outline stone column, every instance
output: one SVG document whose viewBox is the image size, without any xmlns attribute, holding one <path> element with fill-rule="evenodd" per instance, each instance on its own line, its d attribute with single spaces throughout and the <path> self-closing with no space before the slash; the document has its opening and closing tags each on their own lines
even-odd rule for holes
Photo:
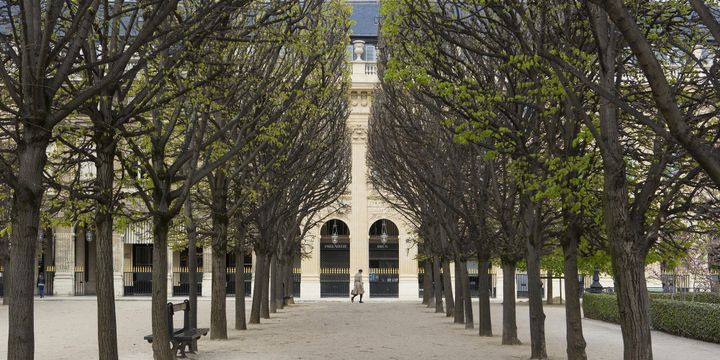
<svg viewBox="0 0 720 360">
<path fill-rule="evenodd" d="M 455 275 L 456 277 L 455 270 L 455 262 L 453 261 L 451 261 L 449 265 L 450 269 L 451 287 L 453 294 L 453 299 L 455 300 L 457 292 L 455 286 Z"/>
<path fill-rule="evenodd" d="M 369 235 L 368 212 L 368 194 L 366 154 L 367 150 L 367 125 L 369 113 L 369 93 L 353 94 L 353 107 L 349 122 L 352 133 L 352 144 L 351 149 L 352 155 L 352 181 L 350 185 L 351 193 L 351 213 L 349 217 L 350 237 L 350 274 L 352 287 L 352 277 L 359 269 L 363 269 L 363 280 L 365 287 L 365 297 L 370 298 L 368 275 L 369 271 Z"/>
<path fill-rule="evenodd" d="M 124 251 L 123 234 L 114 232 L 113 235 L 113 281 L 114 291 L 115 297 L 123 296 L 124 292 L 123 271 L 124 273 Z"/>
<path fill-rule="evenodd" d="M 251 279 L 250 283 L 251 287 L 250 290 L 250 294 L 245 295 L 249 295 L 253 294 L 255 282 L 255 276 L 257 268 L 256 267 L 257 263 L 257 259 L 255 251 L 251 251 L 251 263 L 252 261 L 251 270 Z"/>
<path fill-rule="evenodd" d="M 309 232 L 311 235 L 312 241 L 310 253 L 310 257 L 301 259 L 301 278 L 300 291 L 301 299 L 306 300 L 316 300 L 321 298 L 320 275 L 320 246 L 321 248 L 320 235 L 321 225 L 318 225 Z"/>
<path fill-rule="evenodd" d="M 494 267 L 497 275 L 496 276 L 496 300 L 500 301 L 500 303 L 503 299 L 503 295 L 504 287 L 503 283 L 504 279 L 502 268 L 498 266 Z"/>
<path fill-rule="evenodd" d="M 212 289 L 212 246 L 207 247 L 203 248 L 203 262 L 202 285 L 202 297 L 210 297 Z"/>
<path fill-rule="evenodd" d="M 168 250 L 167 248 L 168 253 L 167 260 L 168 258 L 167 269 L 167 291 L 168 297 L 172 297 L 173 295 L 173 270 L 174 256 L 174 252 L 172 248 L 168 246 Z"/>
<path fill-rule="evenodd" d="M 408 242 L 410 237 L 406 230 L 404 230 L 400 233 L 399 242 L 399 273 L 398 296 L 400 300 L 418 300 L 419 296 L 418 269 L 417 252 L 417 247 Z"/>
<path fill-rule="evenodd" d="M 54 280 L 54 295 L 59 296 L 74 296 L 75 246 L 73 229 L 69 227 L 59 227 L 54 230 L 55 242 L 55 266 L 56 270 Z"/>
</svg>

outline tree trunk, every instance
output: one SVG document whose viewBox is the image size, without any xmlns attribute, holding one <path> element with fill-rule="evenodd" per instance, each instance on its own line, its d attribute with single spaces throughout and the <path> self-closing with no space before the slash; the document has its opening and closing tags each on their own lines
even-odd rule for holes
<svg viewBox="0 0 720 360">
<path fill-rule="evenodd" d="M 531 359 L 547 359 L 544 322 L 545 322 L 545 315 L 543 311 L 542 296 L 542 281 L 540 273 L 540 257 L 535 245 L 534 237 L 540 234 L 535 234 L 527 237 L 527 246 L 528 250 L 527 259 L 528 286 L 529 296 L 530 331 L 531 337 Z"/>
<path fill-rule="evenodd" d="M 432 269 L 432 264 L 430 259 L 426 259 L 423 264 L 424 273 L 423 276 L 423 304 L 427 305 L 429 308 L 434 306 L 434 294 L 433 283 L 432 276 L 433 278 Z"/>
<path fill-rule="evenodd" d="M 650 329 L 649 302 L 644 270 L 644 256 L 629 252 L 621 253 L 616 248 L 613 258 L 613 269 L 615 274 L 617 299 L 620 312 L 620 320 L 624 343 L 624 359 L 652 360 L 651 334 Z"/>
<path fill-rule="evenodd" d="M 152 279 L 152 302 L 151 306 L 152 320 L 152 328 L 153 340 L 152 344 L 154 360 L 175 360 L 175 355 L 170 347 L 170 340 L 167 319 L 167 304 L 168 258 L 168 243 L 169 219 L 161 218 L 158 214 L 153 217 L 154 224 L 153 229 L 154 234 Z"/>
<path fill-rule="evenodd" d="M 227 339 L 226 301 L 226 286 L 227 266 L 225 245 L 217 248 L 213 246 L 212 257 L 212 283 L 211 312 L 210 339 Z"/>
<path fill-rule="evenodd" d="M 440 262 L 439 258 L 435 255 L 432 259 L 432 273 L 434 285 L 433 285 L 435 301 L 435 313 L 444 313 L 443 304 L 443 289 Z"/>
<path fill-rule="evenodd" d="M 278 309 L 283 309 L 286 303 L 285 299 L 288 297 L 288 293 L 292 293 L 292 264 L 285 264 L 278 269 L 280 270 L 278 275 L 281 281 L 280 287 L 278 288 L 277 305 Z"/>
<path fill-rule="evenodd" d="M 580 233 L 577 225 L 569 224 L 562 240 L 562 244 L 564 255 L 564 268 L 565 282 L 566 304 L 565 303 L 567 353 L 568 359 L 586 360 L 587 356 L 585 351 L 586 345 L 583 334 L 581 308 L 579 293 L 578 271 L 577 264 L 577 250 Z"/>
<path fill-rule="evenodd" d="M 464 299 L 465 295 L 462 288 L 462 274 L 463 272 L 461 267 L 463 263 L 456 259 L 454 263 L 455 273 L 455 297 L 456 305 L 454 309 L 454 323 L 459 324 L 463 324 L 465 320 L 464 309 Z"/>
<path fill-rule="evenodd" d="M 549 306 L 554 304 L 553 293 L 553 275 L 552 271 L 548 270 L 547 273 L 547 279 L 546 298 L 546 302 Z"/>
<path fill-rule="evenodd" d="M 543 295 L 541 274 L 540 271 L 540 259 L 539 248 L 542 244 L 542 236 L 540 226 L 541 219 L 540 206 L 532 201 L 529 194 L 523 193 L 520 197 L 520 211 L 522 215 L 524 227 L 524 235 L 527 251 L 526 257 L 528 281 L 529 305 L 530 328 L 531 342 L 531 359 L 547 359 L 546 345 L 544 328 L 545 316 L 543 309 L 542 295 Z"/>
<path fill-rule="evenodd" d="M 44 191 L 43 184 L 43 171 L 46 160 L 46 149 L 48 141 L 44 139 L 35 139 L 31 136 L 25 135 L 33 140 L 20 144 L 19 155 L 18 183 L 13 193 L 13 208 L 15 212 L 12 225 L 13 229 L 10 253 L 12 260 L 12 266 L 5 268 L 12 280 L 6 294 L 9 299 L 8 320 L 9 325 L 8 340 L 8 360 L 32 360 L 34 356 L 34 280 L 35 259 L 40 217 L 40 208 Z"/>
<path fill-rule="evenodd" d="M 226 290 L 228 229 L 229 223 L 229 219 L 227 215 L 227 192 L 228 186 L 226 177 L 222 170 L 218 170 L 215 175 L 211 177 L 211 192 L 213 201 L 212 208 L 212 223 L 213 227 L 212 252 L 212 287 L 211 302 L 210 339 L 227 339 Z"/>
<path fill-rule="evenodd" d="M 255 275 L 253 287 L 251 312 L 249 324 L 260 324 L 261 312 L 263 280 L 266 269 L 265 263 L 266 259 L 265 255 L 256 250 L 256 254 Z"/>
<path fill-rule="evenodd" d="M 278 261 L 278 256 L 272 258 L 270 269 L 271 269 L 270 283 L 269 292 L 269 313 L 277 313 L 277 296 L 278 292 L 277 290 L 280 285 L 279 276 L 279 272 L 278 268 L 280 265 Z"/>
<path fill-rule="evenodd" d="M 266 268 L 263 274 L 265 276 L 262 280 L 261 295 L 261 314 L 262 318 L 266 319 L 270 319 L 269 304 L 269 290 L 270 280 L 270 267 L 272 263 L 273 259 L 272 255 L 266 255 L 265 266 Z"/>
<path fill-rule="evenodd" d="M 490 279 L 489 268 L 491 265 L 489 258 L 483 256 L 479 256 L 478 269 L 479 302 L 479 309 L 478 313 L 479 321 L 479 335 L 490 337 L 492 336 L 492 326 L 490 308 Z"/>
<path fill-rule="evenodd" d="M 287 270 L 288 268 L 286 287 L 284 303 L 286 305 L 290 305 L 294 304 L 294 268 L 292 264 L 288 266 Z"/>
<path fill-rule="evenodd" d="M 197 270 L 198 266 L 197 249 L 197 231 L 193 213 L 192 196 L 188 196 L 186 200 L 184 209 L 186 221 L 186 225 L 185 226 L 188 239 L 188 264 L 189 286 L 189 294 L 190 312 L 189 317 L 190 327 L 197 328 L 197 299 L 198 295 L 197 280 Z M 197 351 L 197 341 L 193 341 L 191 345 L 191 350 Z"/>
<path fill-rule="evenodd" d="M 517 335 L 516 310 L 516 293 L 515 291 L 516 261 L 510 261 L 502 260 L 503 278 L 503 324 L 502 345 L 519 345 L 521 343 Z"/>
<path fill-rule="evenodd" d="M 95 218 L 96 240 L 96 294 L 98 323 L 98 340 L 99 360 L 118 360 L 118 355 L 114 286 L 113 229 L 113 213 L 115 206 L 113 197 L 114 179 L 114 162 L 116 147 L 116 143 L 109 134 L 97 134 L 96 147 L 97 151 L 95 193 L 97 197 Z"/>
<path fill-rule="evenodd" d="M 649 304 L 644 273 L 647 241 L 640 238 L 630 224 L 629 198 L 623 146 L 620 142 L 620 130 L 618 109 L 612 102 L 602 97 L 599 100 L 600 140 L 605 146 L 601 148 L 604 171 L 603 196 L 605 225 L 607 229 L 613 268 L 616 278 L 617 296 L 624 347 L 624 358 L 636 360 L 652 360 L 652 350 L 649 313 Z M 600 65 L 599 84 L 607 89 L 615 89 L 616 75 L 617 30 L 609 23 L 608 14 L 598 7 L 590 5 L 597 40 Z"/>
<path fill-rule="evenodd" d="M 448 260 L 442 260 L 443 273 L 442 273 L 444 286 L 443 289 L 445 297 L 446 307 L 446 316 L 449 317 L 453 316 L 454 312 L 454 305 L 453 294 L 451 284 L 452 284 L 450 268 Z"/>
<path fill-rule="evenodd" d="M 464 295 L 463 299 L 465 316 L 465 328 L 470 329 L 474 328 L 474 323 L 472 307 L 472 297 L 470 292 L 469 279 L 469 274 L 467 270 L 467 262 L 463 261 L 460 268 L 461 270 L 461 285 L 462 291 Z"/>
<path fill-rule="evenodd" d="M 245 281 L 244 262 L 245 254 L 241 242 L 236 243 L 235 254 L 236 271 L 235 280 L 235 329 L 240 330 L 246 330 L 247 328 L 246 320 L 245 297 Z"/>
</svg>

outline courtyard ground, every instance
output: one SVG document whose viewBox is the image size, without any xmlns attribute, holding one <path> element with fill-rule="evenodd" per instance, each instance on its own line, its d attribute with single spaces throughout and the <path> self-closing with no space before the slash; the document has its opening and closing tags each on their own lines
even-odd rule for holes
<svg viewBox="0 0 720 360">
<path fill-rule="evenodd" d="M 369 300 L 363 304 L 344 302 L 305 302 L 286 308 L 259 325 L 250 325 L 247 331 L 229 330 L 229 341 L 210 341 L 208 336 L 199 342 L 200 353 L 190 358 L 226 360 L 238 359 L 525 359 L 530 357 L 527 305 L 518 304 L 518 329 L 523 345 L 510 347 L 500 345 L 501 324 L 501 304 L 492 304 L 495 337 L 481 339 L 474 330 L 465 330 L 463 326 L 453 324 L 451 320 L 417 303 L 377 302 Z M 57 300 L 36 301 L 36 359 L 97 359 L 96 320 L 96 306 L 93 298 Z M 117 300 L 118 336 L 120 359 L 152 359 L 151 346 L 142 339 L 150 330 L 150 300 Z M 720 345 L 691 340 L 653 331 L 654 359 L 719 359 Z M 622 358 L 622 344 L 619 326 L 592 320 L 584 320 L 584 329 L 589 359 L 612 360 Z M 560 306 L 545 307 L 548 350 L 551 359 L 565 359 L 564 308 Z M 8 306 L 0 306 L 0 359 L 6 358 L 8 322 Z M 202 299 L 199 303 L 199 325 L 205 328 L 209 325 L 209 301 Z M 234 316 L 234 301 L 228 300 L 228 323 L 232 328 Z"/>
</svg>

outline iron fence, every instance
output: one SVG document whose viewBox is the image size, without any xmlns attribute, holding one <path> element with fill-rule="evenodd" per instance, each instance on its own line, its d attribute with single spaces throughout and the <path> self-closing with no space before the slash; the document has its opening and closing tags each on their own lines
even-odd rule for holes
<svg viewBox="0 0 720 360">
<path fill-rule="evenodd" d="M 368 273 L 370 286 L 370 295 L 373 297 L 398 297 L 398 291 L 399 277 L 397 268 L 370 268 Z"/>
<path fill-rule="evenodd" d="M 321 268 L 320 280 L 321 284 L 321 297 L 348 297 L 350 292 L 350 277 L 349 268 Z"/>
<path fill-rule="evenodd" d="M 529 298 L 528 276 L 527 274 L 516 274 L 516 290 L 517 298 Z M 545 298 L 545 283 L 543 280 L 542 285 L 542 289 L 541 293 L 543 298 Z"/>
<path fill-rule="evenodd" d="M 45 273 L 45 296 L 50 296 L 54 295 L 54 285 L 55 271 L 55 267 L 53 266 L 46 266 Z"/>
<path fill-rule="evenodd" d="M 152 292 L 152 266 L 136 266 L 125 270 L 123 277 L 123 288 L 124 296 L 149 296 Z"/>
<path fill-rule="evenodd" d="M 300 294 L 301 284 L 301 272 L 299 268 L 294 268 L 293 271 L 293 296 L 299 298 L 301 293 Z"/>
<path fill-rule="evenodd" d="M 189 296 L 190 292 L 190 273 L 188 267 L 182 267 L 173 269 L 173 296 Z M 196 277 L 197 295 L 202 297 L 202 282 L 203 270 L 201 267 L 196 270 Z"/>
<path fill-rule="evenodd" d="M 235 281 L 236 273 L 236 267 L 228 267 L 226 277 L 226 295 L 235 295 L 236 291 Z M 243 275 L 244 277 L 245 296 L 250 298 L 252 287 L 252 266 L 245 266 Z"/>
<path fill-rule="evenodd" d="M 478 269 L 468 269 L 470 293 L 471 297 L 479 297 L 479 287 L 480 289 Z M 488 274 L 489 280 L 488 288 L 491 298 L 497 298 L 497 275 L 494 270 L 490 270 Z"/>
<path fill-rule="evenodd" d="M 662 292 L 690 292 L 690 275 L 684 274 L 668 273 L 664 273 L 660 275 L 660 279 L 662 284 Z"/>
<path fill-rule="evenodd" d="M 86 286 L 84 268 L 81 266 L 76 266 L 74 272 L 74 296 L 84 296 L 86 293 Z"/>
</svg>

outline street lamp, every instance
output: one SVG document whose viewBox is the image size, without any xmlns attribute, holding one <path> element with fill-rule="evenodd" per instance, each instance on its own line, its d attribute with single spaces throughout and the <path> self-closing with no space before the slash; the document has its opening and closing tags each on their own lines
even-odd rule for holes
<svg viewBox="0 0 720 360">
<path fill-rule="evenodd" d="M 380 239 L 382 244 L 386 244 L 388 240 L 388 236 L 387 232 L 385 219 L 382 220 L 382 225 Z"/>
<path fill-rule="evenodd" d="M 599 279 L 599 269 L 597 266 L 594 268 L 593 281 L 588 292 L 593 293 L 602 293 L 603 291 L 603 286 L 600 284 Z"/>
<path fill-rule="evenodd" d="M 338 242 L 338 237 L 339 239 L 337 227 L 336 220 L 333 220 L 333 227 L 331 236 L 331 240 L 333 244 L 337 244 Z"/>
</svg>

